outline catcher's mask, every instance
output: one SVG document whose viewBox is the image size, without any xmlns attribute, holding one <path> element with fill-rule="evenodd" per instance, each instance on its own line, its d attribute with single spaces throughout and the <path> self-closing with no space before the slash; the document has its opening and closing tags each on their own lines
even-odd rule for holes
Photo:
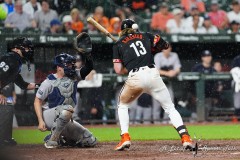
<svg viewBox="0 0 240 160">
<path fill-rule="evenodd" d="M 92 42 L 90 36 L 85 32 L 83 32 L 79 34 L 74 40 L 74 48 L 79 52 L 84 54 L 88 54 L 91 53 L 92 49 Z"/>
<path fill-rule="evenodd" d="M 65 53 L 61 53 L 63 54 L 57 55 L 54 59 L 54 67 L 56 68 L 58 66 L 63 68 L 64 69 L 64 73 L 67 77 L 71 78 L 75 78 L 74 77 L 76 74 L 75 68 L 76 59 L 75 57 Z"/>
</svg>

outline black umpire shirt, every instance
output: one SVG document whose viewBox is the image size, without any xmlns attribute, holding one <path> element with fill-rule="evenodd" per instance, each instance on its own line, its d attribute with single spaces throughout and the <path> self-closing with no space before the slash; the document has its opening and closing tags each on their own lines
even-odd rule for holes
<svg viewBox="0 0 240 160">
<path fill-rule="evenodd" d="M 113 49 L 113 62 L 116 63 L 122 63 L 127 70 L 130 71 L 135 68 L 137 68 L 154 64 L 153 55 L 151 52 L 151 48 L 153 47 L 154 36 L 152 34 L 148 33 L 134 33 L 132 34 L 124 35 L 114 44 Z"/>
<path fill-rule="evenodd" d="M 17 85 L 22 89 L 27 89 L 27 87 L 29 83 L 25 82 L 20 74 L 22 63 L 22 59 L 17 53 L 11 52 L 5 55 L 0 58 L 0 91 L 7 85 L 12 82 L 13 82 Z"/>
</svg>

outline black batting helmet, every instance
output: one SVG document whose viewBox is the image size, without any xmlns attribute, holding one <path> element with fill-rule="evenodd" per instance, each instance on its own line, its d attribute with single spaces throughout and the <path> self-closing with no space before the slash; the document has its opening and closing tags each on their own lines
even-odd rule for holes
<svg viewBox="0 0 240 160">
<path fill-rule="evenodd" d="M 134 20 L 130 19 L 125 19 L 124 21 L 123 19 L 121 26 L 121 30 L 123 30 L 127 28 L 138 29 L 138 26 Z"/>
</svg>

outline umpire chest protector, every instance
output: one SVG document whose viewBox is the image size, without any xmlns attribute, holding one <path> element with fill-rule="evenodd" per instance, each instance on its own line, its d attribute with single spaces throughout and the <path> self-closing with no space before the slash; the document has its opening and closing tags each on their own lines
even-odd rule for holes
<svg viewBox="0 0 240 160">
<path fill-rule="evenodd" d="M 53 88 L 52 92 L 48 95 L 48 98 L 49 108 L 53 108 L 59 105 L 67 104 L 72 106 L 74 107 L 76 103 L 76 98 L 77 82 L 67 77 L 64 77 L 60 79 L 57 78 L 52 74 L 48 76 L 48 79 Z"/>
</svg>

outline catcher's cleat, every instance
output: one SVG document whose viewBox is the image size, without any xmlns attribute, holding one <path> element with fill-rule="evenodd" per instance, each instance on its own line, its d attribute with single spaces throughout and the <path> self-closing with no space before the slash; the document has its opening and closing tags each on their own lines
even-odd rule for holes
<svg viewBox="0 0 240 160">
<path fill-rule="evenodd" d="M 44 139 L 45 144 L 44 142 L 44 144 L 45 148 L 52 149 L 52 148 L 56 148 L 60 146 L 58 142 L 56 141 L 52 141 L 50 140 L 51 136 L 51 134 L 48 134 Z"/>
<path fill-rule="evenodd" d="M 121 135 L 121 140 L 117 146 L 116 146 L 114 150 L 119 151 L 124 150 L 126 148 L 130 148 L 131 142 L 130 141 L 130 137 L 129 133 L 124 133 L 126 134 Z"/>
<path fill-rule="evenodd" d="M 59 146 L 58 142 L 57 141 L 53 141 L 49 140 L 48 141 L 44 143 L 45 148 L 50 149 L 54 148 L 58 148 Z"/>
<path fill-rule="evenodd" d="M 194 151 L 195 149 L 195 145 L 191 139 L 189 135 L 183 135 L 181 140 L 182 140 L 183 147 L 187 150 Z"/>
</svg>

